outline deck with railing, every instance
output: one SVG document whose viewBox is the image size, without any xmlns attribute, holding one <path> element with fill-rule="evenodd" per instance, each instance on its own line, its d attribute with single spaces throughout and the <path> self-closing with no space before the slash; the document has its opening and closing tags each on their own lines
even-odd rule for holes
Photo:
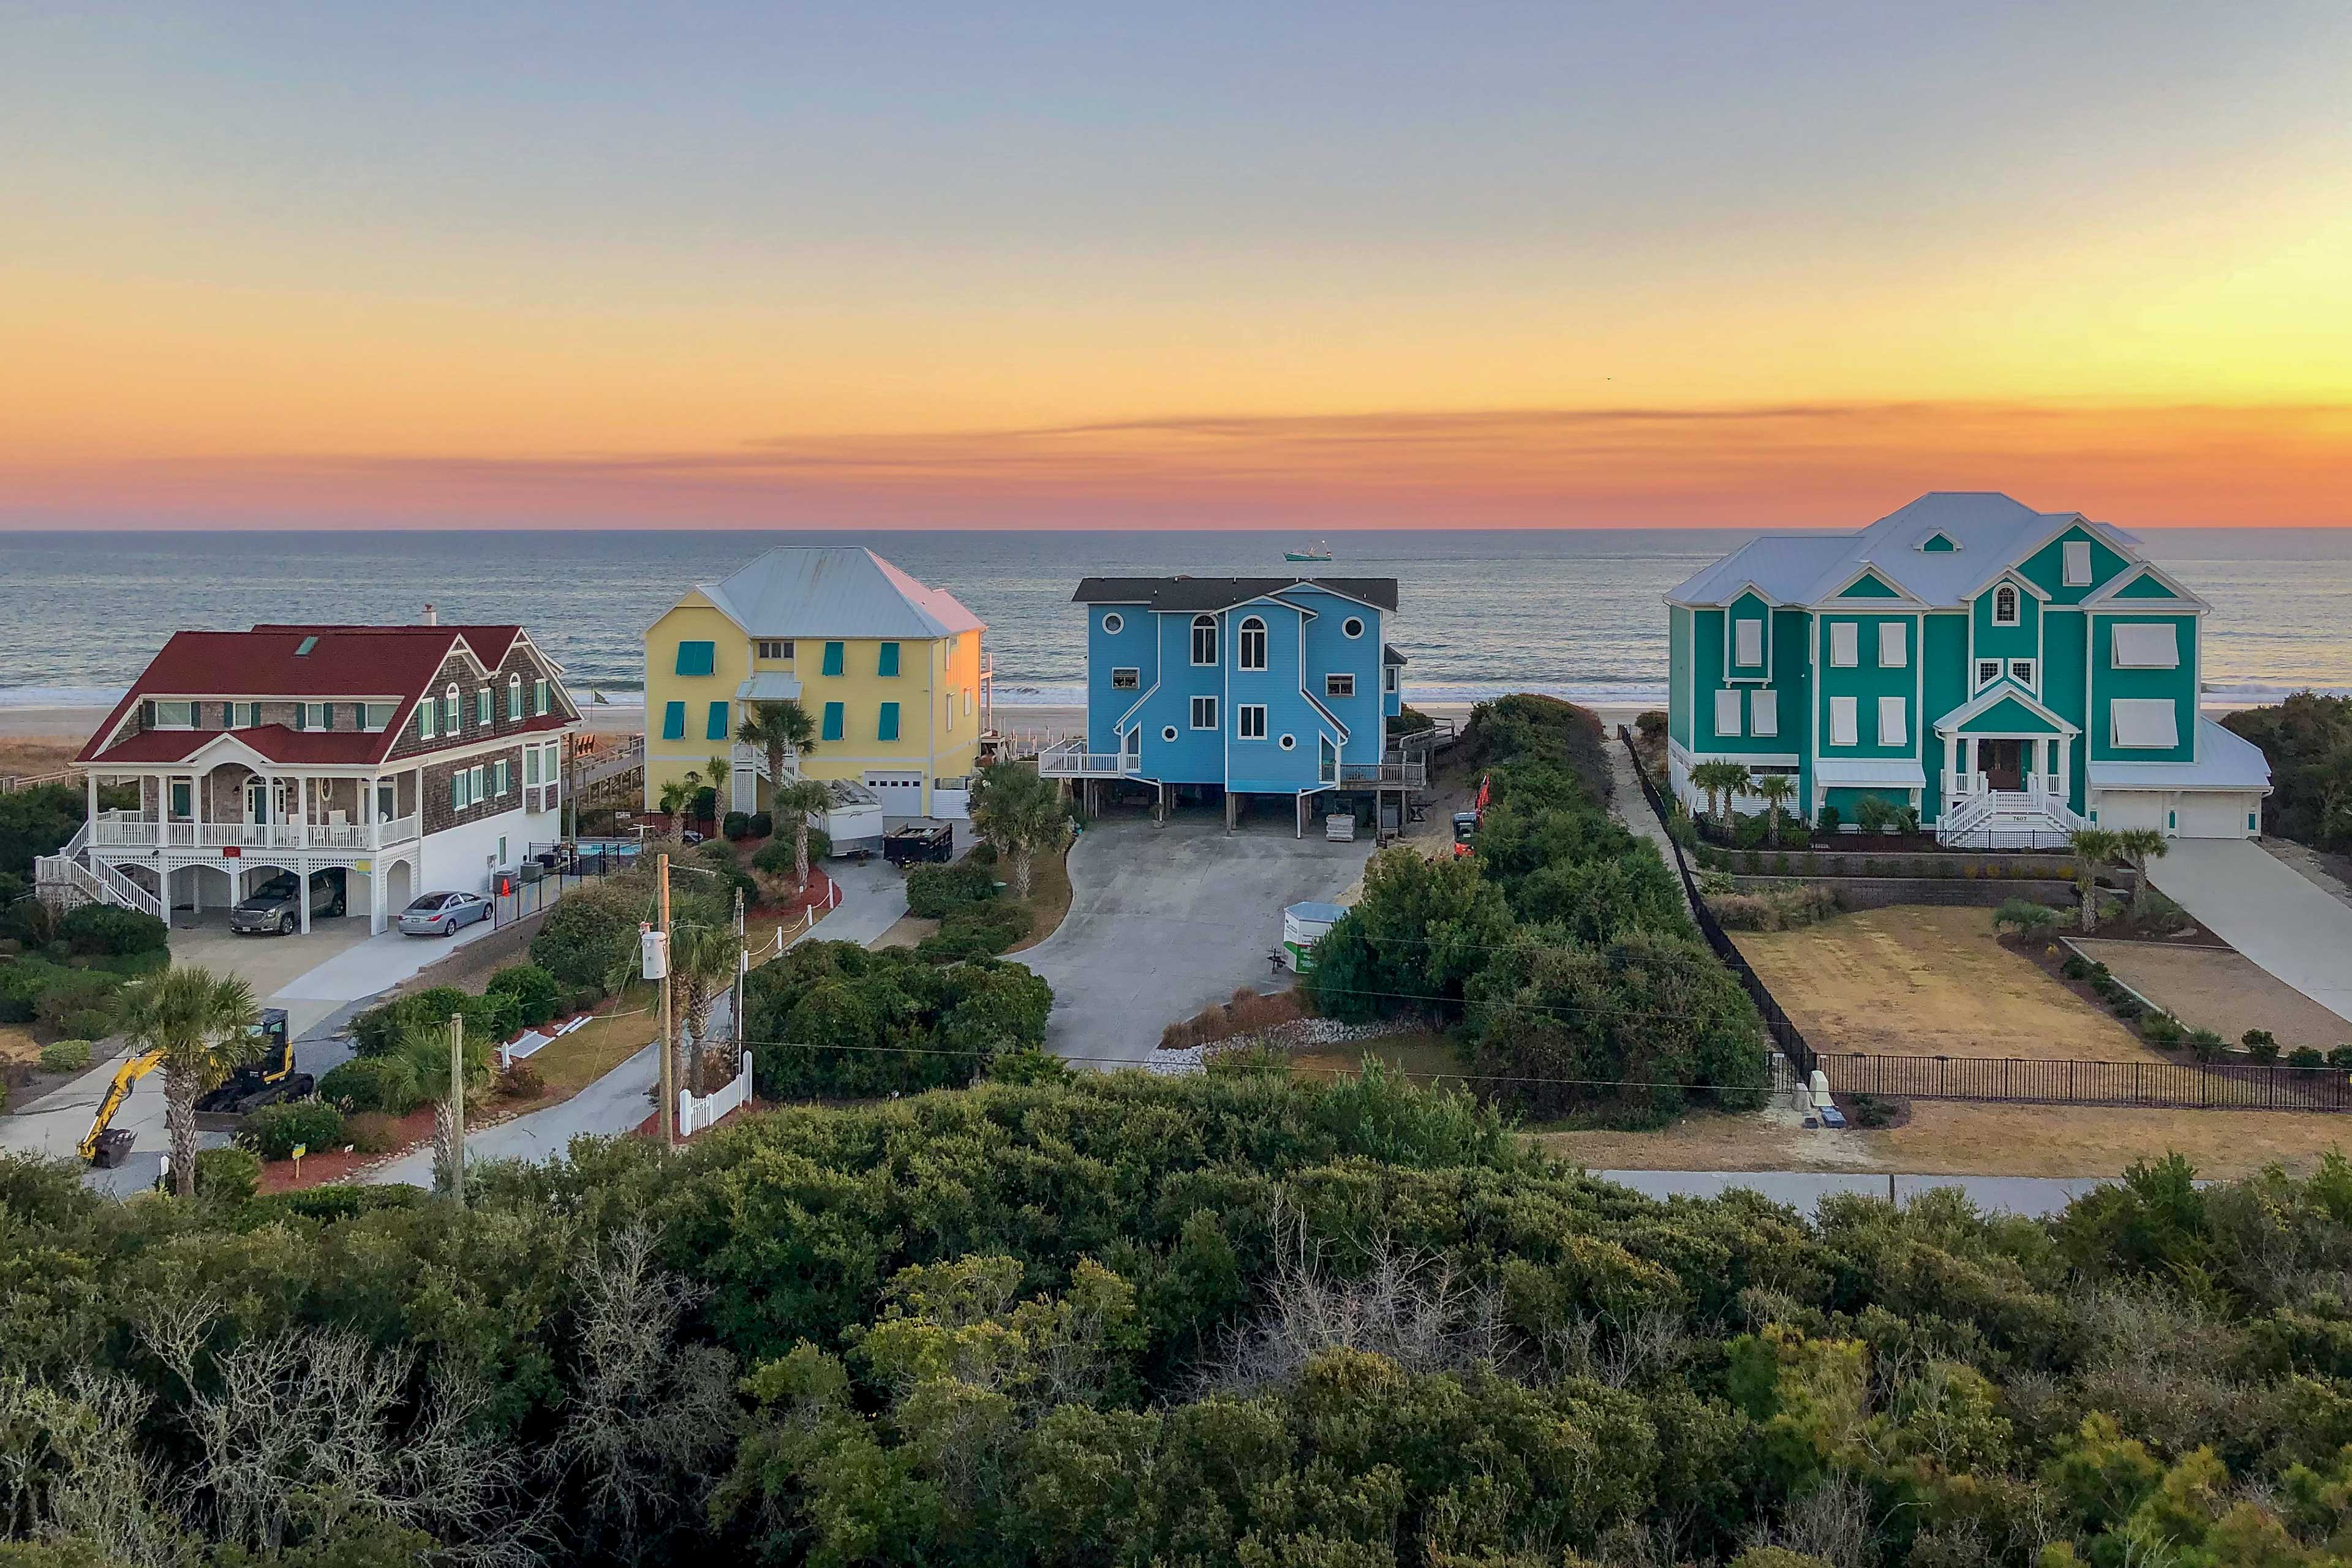
<svg viewBox="0 0 2352 1568">
<path fill-rule="evenodd" d="M 89 828 L 89 845 L 95 849 L 121 848 L 201 850 L 239 848 L 341 851 L 376 850 L 410 842 L 420 837 L 420 818 L 414 815 L 384 821 L 332 823 L 219 823 L 154 821 L 133 812 L 104 812 Z"/>
<path fill-rule="evenodd" d="M 1117 778 L 1127 776 L 1139 771 L 1140 758 L 1139 754 L 1117 752 L 1091 752 L 1085 750 L 1083 741 L 1071 740 L 1043 748 L 1038 753 L 1037 764 L 1040 776 L 1055 779 Z"/>
</svg>

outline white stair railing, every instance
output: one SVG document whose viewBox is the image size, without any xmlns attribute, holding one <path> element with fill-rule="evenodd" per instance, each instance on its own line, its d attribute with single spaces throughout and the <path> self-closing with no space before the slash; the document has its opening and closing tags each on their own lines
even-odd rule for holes
<svg viewBox="0 0 2352 1568">
<path fill-rule="evenodd" d="M 115 868 L 101 861 L 94 864 L 93 868 L 107 900 L 137 910 L 161 919 L 167 919 L 161 900 Z"/>
</svg>

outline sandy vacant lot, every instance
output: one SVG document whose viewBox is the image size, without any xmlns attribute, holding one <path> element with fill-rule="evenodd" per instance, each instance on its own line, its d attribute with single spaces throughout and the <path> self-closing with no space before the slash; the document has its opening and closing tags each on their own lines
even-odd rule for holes
<svg viewBox="0 0 2352 1568">
<path fill-rule="evenodd" d="M 2165 1060 L 2112 1017 L 2078 998 L 2025 958 L 1998 945 L 1987 909 L 1903 906 L 1843 915 L 1802 931 L 1733 933 L 1741 951 L 1815 1048 L 1822 1052 L 2116 1060 Z"/>
<path fill-rule="evenodd" d="M 2117 979 L 2192 1026 L 2212 1029 L 2234 1043 L 2252 1028 L 2268 1029 L 2284 1049 L 2307 1045 L 2326 1049 L 2352 1040 L 2352 1024 L 2274 977 L 2232 949 L 2181 949 L 2153 942 L 2077 941 L 2082 952 L 2108 966 Z"/>
<path fill-rule="evenodd" d="M 2352 1117 L 2260 1111 L 2142 1110 L 2103 1108 L 2030 1107 L 1914 1101 L 1908 1124 L 1887 1131 L 1828 1133 L 1773 1125 L 1761 1116 L 1696 1115 L 1657 1133 L 1555 1132 L 1536 1135 L 1549 1152 L 1595 1169 L 1881 1171 L 1921 1174 L 2002 1174 L 2063 1177 L 2119 1175 L 2132 1161 L 2181 1152 L 2210 1177 L 2241 1176 L 2275 1162 L 2296 1173 L 2308 1172 L 2330 1149 L 2352 1149 Z"/>
</svg>

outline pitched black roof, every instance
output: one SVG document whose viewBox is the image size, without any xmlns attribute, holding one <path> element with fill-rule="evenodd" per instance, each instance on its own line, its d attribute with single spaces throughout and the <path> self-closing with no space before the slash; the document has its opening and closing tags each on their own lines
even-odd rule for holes
<svg viewBox="0 0 2352 1568">
<path fill-rule="evenodd" d="M 1406 657 L 1392 645 L 1383 644 L 1383 665 L 1403 666 L 1408 662 Z"/>
<path fill-rule="evenodd" d="M 1398 604 L 1398 580 L 1391 578 L 1224 577 L 1177 575 L 1163 577 L 1088 577 L 1081 580 L 1072 600 L 1079 604 L 1138 604 L 1160 612 L 1212 612 L 1304 584 L 1320 588 L 1391 612 Z"/>
</svg>

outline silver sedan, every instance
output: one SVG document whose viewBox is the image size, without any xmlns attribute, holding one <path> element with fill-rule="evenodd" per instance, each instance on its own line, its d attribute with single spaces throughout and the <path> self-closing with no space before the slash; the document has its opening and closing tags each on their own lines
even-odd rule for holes
<svg viewBox="0 0 2352 1568">
<path fill-rule="evenodd" d="M 450 891 L 427 893 L 415 900 L 401 912 L 397 928 L 405 934 L 430 936 L 448 936 L 463 926 L 492 918 L 493 907 L 488 899 L 478 894 Z"/>
</svg>

